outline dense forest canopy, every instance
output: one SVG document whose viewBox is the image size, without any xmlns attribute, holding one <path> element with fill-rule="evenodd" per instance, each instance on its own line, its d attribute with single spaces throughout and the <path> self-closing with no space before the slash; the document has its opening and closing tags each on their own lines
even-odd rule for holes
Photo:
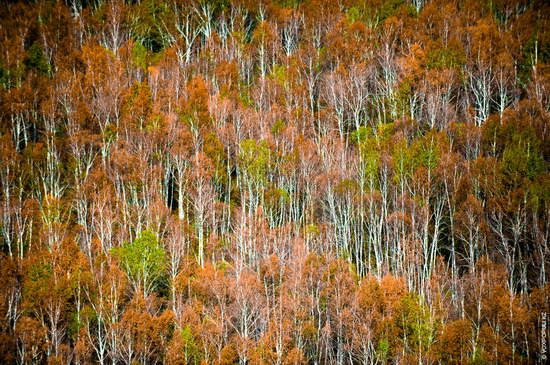
<svg viewBox="0 0 550 365">
<path fill-rule="evenodd" d="M 211 0 L 38 0 L 1 2 L 0 11 L 0 363 L 12 364 L 415 364 L 538 364 L 547 357 L 550 262 L 550 7 L 544 0 Z"/>
</svg>

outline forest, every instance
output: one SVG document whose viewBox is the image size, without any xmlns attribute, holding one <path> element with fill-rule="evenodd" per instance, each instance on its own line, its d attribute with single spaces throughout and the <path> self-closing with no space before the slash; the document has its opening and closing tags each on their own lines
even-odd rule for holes
<svg viewBox="0 0 550 365">
<path fill-rule="evenodd" d="M 550 2 L 541 0 L 0 0 L 0 364 L 336 365 L 371 364 L 545 364 L 549 355 L 550 267 Z"/>
</svg>

